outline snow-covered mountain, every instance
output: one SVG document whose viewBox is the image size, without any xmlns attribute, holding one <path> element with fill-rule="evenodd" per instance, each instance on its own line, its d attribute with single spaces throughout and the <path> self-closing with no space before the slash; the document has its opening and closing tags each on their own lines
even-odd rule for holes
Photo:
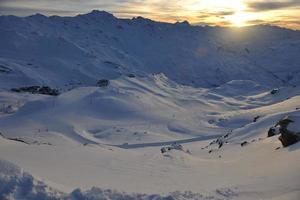
<svg viewBox="0 0 300 200">
<path fill-rule="evenodd" d="M 96 79 L 107 78 L 114 79 L 123 74 L 132 73 L 143 75 L 151 73 L 163 73 L 169 78 L 178 83 L 204 87 L 218 86 L 232 80 L 251 80 L 267 86 L 276 86 L 290 84 L 298 84 L 300 77 L 299 57 L 300 47 L 300 32 L 269 26 L 256 26 L 242 29 L 234 28 L 205 27 L 191 26 L 187 22 L 171 24 L 156 22 L 139 17 L 132 19 L 119 19 L 104 11 L 94 11 L 87 14 L 74 17 L 60 17 L 56 16 L 48 17 L 38 14 L 23 18 L 12 16 L 0 16 L 0 22 L 1 58 L 0 65 L 8 69 L 10 73 L 1 74 L 1 87 L 10 87 L 20 85 L 44 84 L 55 86 L 80 83 L 89 85 L 95 83 Z"/>
<path fill-rule="evenodd" d="M 300 32 L 269 26 L 257 26 L 241 28 L 229 28 L 192 26 L 186 22 L 172 24 L 157 22 L 139 17 L 132 19 L 119 19 L 106 12 L 94 11 L 87 14 L 73 17 L 45 16 L 39 14 L 27 17 L 0 16 L 0 199 L 90 199 L 175 200 L 204 199 L 222 200 L 239 199 L 299 200 L 300 194 L 300 142 L 283 148 L 277 136 L 270 137 L 268 132 L 274 127 L 274 134 L 278 134 L 277 123 L 285 119 L 292 120 L 288 130 L 299 134 L 300 98 Z"/>
</svg>

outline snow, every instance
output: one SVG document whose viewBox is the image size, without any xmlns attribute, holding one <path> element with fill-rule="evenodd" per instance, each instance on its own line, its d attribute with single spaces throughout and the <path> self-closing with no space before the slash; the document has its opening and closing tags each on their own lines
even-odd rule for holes
<svg viewBox="0 0 300 200">
<path fill-rule="evenodd" d="M 0 184 L 1 182 L 0 191 L 0 195 L 1 199 L 30 199 L 34 200 L 67 199 L 74 199 L 78 200 L 91 199 L 97 199 L 114 200 L 118 199 L 122 200 L 126 199 L 131 200 L 153 200 L 151 199 L 160 200 L 179 199 L 183 200 L 194 199 L 220 199 L 217 197 L 226 197 L 234 195 L 230 190 L 220 190 L 216 191 L 216 196 L 210 195 L 206 196 L 202 194 L 189 192 L 173 192 L 168 195 L 164 196 L 157 194 L 151 194 L 151 195 L 135 193 L 130 194 L 124 192 L 120 192 L 113 190 L 105 190 L 98 188 L 94 187 L 89 190 L 82 192 L 79 188 L 74 190 L 68 194 L 61 192 L 46 185 L 41 181 L 37 180 L 29 174 L 21 171 L 19 167 L 3 160 L 0 160 Z"/>
<path fill-rule="evenodd" d="M 182 23 L 172 24 L 155 22 L 145 18 L 119 19 L 103 11 L 94 11 L 88 14 L 71 17 L 65 17 L 36 15 L 28 17 L 0 16 L 0 65 L 4 72 L 0 71 L 0 187 L 0 197 L 6 199 L 144 199 L 176 199 L 180 200 L 197 199 L 275 199 L 298 200 L 300 195 L 300 142 L 283 149 L 277 136 L 266 138 L 269 128 L 274 127 L 279 120 L 287 116 L 295 121 L 287 127 L 299 133 L 300 71 L 299 66 L 300 32 L 268 26 L 257 26 L 238 29 L 211 27 L 197 27 Z M 60 90 L 61 95 L 57 96 L 10 92 L 12 88 L 33 85 L 46 85 Z M 109 79 L 109 86 L 97 87 L 97 80 Z M 171 147 L 169 152 L 161 153 L 162 147 Z M 270 94 L 274 88 L 278 88 L 277 94 Z"/>
<path fill-rule="evenodd" d="M 5 87 L 28 84 L 45 84 L 59 87 L 73 83 L 78 83 L 89 85 L 101 78 L 116 78 L 125 73 L 136 73 L 142 75 L 152 73 L 163 73 L 171 79 L 179 83 L 204 87 L 218 86 L 233 80 L 248 80 L 264 86 L 274 87 L 284 84 L 299 84 L 299 32 L 275 27 L 263 26 L 258 26 L 242 29 L 230 29 L 206 27 L 183 26 L 179 24 L 169 24 L 156 22 L 143 18 L 139 18 L 130 20 L 118 19 L 111 15 L 96 12 L 74 17 L 49 17 L 38 15 L 22 18 L 10 16 L 1 16 L 0 20 L 1 50 L 1 65 L 13 70 L 8 79 L 2 79 Z"/>
<path fill-rule="evenodd" d="M 289 117 L 287 118 L 293 121 L 289 124 L 287 129 L 290 131 L 294 132 L 295 133 L 300 134 L 300 117 L 299 113 L 296 113 L 292 115 L 287 116 Z"/>
</svg>

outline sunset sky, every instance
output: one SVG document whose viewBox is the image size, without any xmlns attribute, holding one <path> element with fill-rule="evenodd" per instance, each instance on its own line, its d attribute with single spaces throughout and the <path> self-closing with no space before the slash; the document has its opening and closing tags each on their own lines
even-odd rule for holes
<svg viewBox="0 0 300 200">
<path fill-rule="evenodd" d="M 261 24 L 269 24 L 287 27 L 294 29 L 300 29 L 300 0 L 88 0 L 0 0 L 0 14 L 5 15 L 10 14 L 22 16 L 30 15 L 36 13 L 41 13 L 47 15 L 74 15 L 89 12 L 94 9 L 107 11 L 112 13 L 118 17 L 129 18 L 137 16 L 141 16 L 161 21 L 172 22 L 187 20 L 193 24 L 199 24 L 227 26 L 235 26 L 239 27 L 248 25 Z"/>
</svg>

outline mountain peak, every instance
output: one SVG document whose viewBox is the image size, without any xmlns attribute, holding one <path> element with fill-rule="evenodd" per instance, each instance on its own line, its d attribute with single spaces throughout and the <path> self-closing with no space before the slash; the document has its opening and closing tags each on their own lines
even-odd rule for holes
<svg viewBox="0 0 300 200">
<path fill-rule="evenodd" d="M 184 26 L 190 26 L 190 23 L 189 22 L 185 20 L 185 21 L 180 22 L 176 22 L 175 25 Z"/>
<path fill-rule="evenodd" d="M 31 18 L 42 19 L 46 18 L 48 17 L 40 13 L 37 13 L 35 14 L 27 17 Z"/>
<path fill-rule="evenodd" d="M 113 14 L 109 13 L 110 12 L 95 10 L 90 11 L 92 12 L 85 14 L 79 16 L 83 16 L 96 17 L 107 18 L 115 18 Z"/>
<path fill-rule="evenodd" d="M 134 17 L 133 16 L 132 21 L 135 21 L 141 23 L 153 23 L 154 21 L 150 19 L 139 16 L 138 17 Z"/>
</svg>

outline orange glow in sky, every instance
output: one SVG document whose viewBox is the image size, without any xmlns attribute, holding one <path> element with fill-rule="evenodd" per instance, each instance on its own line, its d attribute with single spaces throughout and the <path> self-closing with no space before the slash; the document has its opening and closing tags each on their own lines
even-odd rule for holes
<svg viewBox="0 0 300 200">
<path fill-rule="evenodd" d="M 269 24 L 287 27 L 294 29 L 300 29 L 300 0 L 88 0 L 90 1 L 82 0 L 38 0 L 0 0 L 0 15 L 12 14 L 24 16 L 37 13 L 41 13 L 47 15 L 73 15 L 90 12 L 95 9 L 108 11 L 119 17 L 126 18 L 140 16 L 160 21 L 173 22 L 187 20 L 193 24 L 209 25 L 230 26 L 239 27 L 258 24 Z"/>
</svg>

